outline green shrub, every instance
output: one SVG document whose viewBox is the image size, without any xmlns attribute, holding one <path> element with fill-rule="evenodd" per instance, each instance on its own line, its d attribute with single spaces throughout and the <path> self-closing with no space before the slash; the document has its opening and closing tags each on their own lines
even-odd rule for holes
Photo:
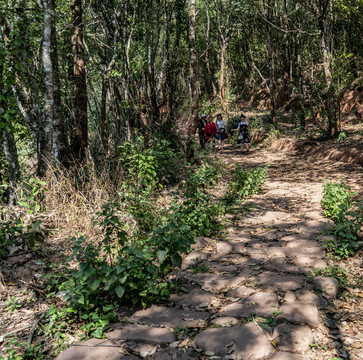
<svg viewBox="0 0 363 360">
<path fill-rule="evenodd" d="M 180 158 L 181 154 L 176 152 L 168 141 L 164 140 L 160 140 L 149 148 L 144 150 L 139 141 L 135 141 L 134 143 L 126 143 L 119 147 L 120 154 L 119 159 L 123 166 L 125 171 L 125 178 L 132 186 L 149 192 L 162 187 L 162 184 L 169 184 L 174 183 L 177 181 L 179 174 Z"/>
<path fill-rule="evenodd" d="M 249 196 L 256 193 L 260 192 L 263 188 L 263 186 L 267 178 L 267 166 L 264 168 L 257 168 L 250 170 L 245 170 L 241 168 L 238 164 L 234 173 L 233 180 L 228 185 L 228 198 L 233 199 L 238 198 L 236 199 L 245 200 Z"/>
<path fill-rule="evenodd" d="M 161 186 L 160 182 L 157 176 L 157 173 L 159 169 L 159 165 L 155 156 L 150 149 L 146 150 L 140 149 L 136 144 L 130 143 L 126 143 L 120 147 L 120 160 L 124 167 L 126 174 L 126 180 L 134 186 L 143 191 L 149 192 Z"/>
<path fill-rule="evenodd" d="M 339 258 L 347 258 L 350 256 L 354 256 L 357 251 L 361 249 L 361 238 L 363 222 L 363 208 L 362 204 L 355 204 L 354 207 L 350 208 L 344 205 L 341 206 L 338 215 L 334 220 L 334 225 L 327 232 L 335 237 L 335 238 L 326 240 L 327 244 L 326 246 L 328 251 L 334 253 Z"/>
<path fill-rule="evenodd" d="M 321 204 L 323 211 L 324 217 L 328 218 L 334 221 L 337 220 L 339 212 L 340 212 L 342 207 L 350 207 L 352 203 L 353 197 L 357 195 L 356 193 L 352 192 L 350 187 L 344 184 L 344 177 L 339 181 L 334 183 L 329 180 L 326 180 L 323 185 L 323 199 L 321 200 Z"/>
<path fill-rule="evenodd" d="M 340 258 L 347 258 L 354 255 L 359 250 L 363 223 L 363 207 L 362 203 L 355 202 L 354 197 L 357 193 L 351 192 L 350 187 L 344 184 L 344 179 L 341 179 L 339 182 L 333 183 L 328 180 L 323 184 L 323 198 L 321 202 L 323 210 L 324 216 L 334 221 L 334 225 L 327 232 L 335 237 L 327 240 L 326 248 Z"/>
<path fill-rule="evenodd" d="M 69 306 L 82 312 L 83 316 L 89 315 L 90 310 L 119 302 L 136 304 L 141 303 L 145 305 L 156 298 L 164 298 L 169 296 L 168 283 L 162 278 L 172 266 L 181 266 L 181 255 L 189 251 L 193 240 L 192 233 L 187 225 L 177 223 L 172 221 L 163 226 L 156 229 L 147 241 L 142 241 L 128 237 L 123 228 L 122 220 L 118 215 L 119 205 L 113 203 L 105 205 L 102 211 L 98 215 L 100 219 L 93 224 L 101 230 L 101 239 L 97 242 L 86 241 L 85 237 L 74 238 L 73 254 L 68 261 L 74 259 L 77 264 L 76 270 L 67 265 L 65 267 L 66 280 L 57 279 L 49 285 L 56 285 L 57 289 L 66 292 L 65 299 L 69 302 Z"/>
</svg>

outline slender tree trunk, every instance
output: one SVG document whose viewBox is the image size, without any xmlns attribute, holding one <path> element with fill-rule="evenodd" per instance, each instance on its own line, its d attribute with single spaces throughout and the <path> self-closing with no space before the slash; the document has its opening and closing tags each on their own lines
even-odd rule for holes
<svg viewBox="0 0 363 360">
<path fill-rule="evenodd" d="M 197 65 L 197 55 L 195 45 L 195 34 L 196 12 L 196 0 L 190 0 L 189 17 L 189 40 L 190 62 L 190 84 L 191 106 L 191 111 L 189 124 L 188 129 L 188 136 L 186 153 L 186 157 L 189 162 L 192 158 L 194 153 L 192 144 L 194 139 L 198 124 L 198 116 L 199 94 L 199 84 L 196 71 Z"/>
<path fill-rule="evenodd" d="M 55 160 L 57 164 L 68 165 L 69 161 L 69 146 L 66 138 L 64 121 L 62 111 L 61 99 L 60 84 L 59 74 L 58 51 L 56 28 L 56 22 L 53 17 L 51 32 L 51 57 L 53 72 L 53 88 L 54 106 L 53 111 L 54 115 L 53 124 L 53 153 Z M 52 14 L 54 18 L 55 0 L 51 0 L 51 4 Z"/>
<path fill-rule="evenodd" d="M 267 37 L 267 44 L 269 63 L 269 86 L 270 92 L 269 90 L 270 98 L 270 111 L 272 123 L 275 124 L 276 122 L 276 114 L 275 91 L 276 86 L 275 77 L 275 73 L 274 54 L 272 40 L 271 27 L 267 29 L 268 32 Z M 269 22 L 272 22 L 273 14 L 273 8 L 272 3 L 271 5 L 269 1 L 268 18 Z"/>
<path fill-rule="evenodd" d="M 74 63 L 73 75 L 74 77 L 74 112 L 75 124 L 74 135 L 72 143 L 72 152 L 75 159 L 81 161 L 84 159 L 88 142 L 88 127 L 87 104 L 87 90 L 85 64 L 85 52 L 83 40 L 82 2 L 81 0 L 71 0 L 70 4 L 71 10 L 72 32 L 72 48 Z"/>
<path fill-rule="evenodd" d="M 16 186 L 19 174 L 19 166 L 17 149 L 16 144 L 14 137 L 12 126 L 10 121 L 4 118 L 1 119 L 2 125 L 0 128 L 0 136 L 2 140 L 3 146 L 3 150 L 9 166 L 8 170 L 8 174 L 9 182 L 6 191 L 7 202 L 10 207 L 16 204 Z M 4 63 L 0 62 L 0 114 L 5 114 L 5 107 L 4 100 L 8 97 L 4 94 L 3 73 L 3 64 Z"/>
<path fill-rule="evenodd" d="M 213 96 L 216 97 L 217 95 L 217 88 L 213 73 L 212 73 L 211 69 L 209 56 L 210 40 L 210 19 L 208 6 L 208 2 L 209 1 L 205 0 L 205 5 L 207 20 L 206 39 L 206 43 L 205 60 L 207 69 L 211 84 L 213 93 Z"/>
<path fill-rule="evenodd" d="M 222 40 L 221 55 L 220 74 L 220 79 L 219 83 L 220 91 L 220 98 L 223 109 L 225 111 L 225 65 L 225 61 L 227 49 L 228 46 L 225 40 L 223 38 Z"/>
<path fill-rule="evenodd" d="M 54 85 L 52 59 L 52 54 L 51 56 L 52 48 L 51 44 L 52 38 L 52 30 L 53 16 L 51 0 L 43 0 L 43 8 L 44 12 L 43 29 L 42 56 L 44 71 L 44 107 L 43 114 L 39 128 L 39 148 L 38 171 L 38 176 L 44 176 L 49 165 L 52 165 L 53 151 L 53 131 L 54 111 L 53 113 L 54 105 Z"/>
<path fill-rule="evenodd" d="M 332 54 L 329 46 L 329 42 L 331 33 L 330 28 L 330 15 L 331 17 L 330 8 L 330 4 L 329 1 L 324 12 L 323 10 L 320 23 L 321 33 L 321 49 L 323 57 L 323 65 L 325 77 L 326 85 L 326 108 L 328 119 L 328 129 L 329 135 L 333 137 L 337 135 L 338 131 L 337 126 L 337 114 L 335 94 L 335 90 L 332 77 L 331 65 L 332 59 Z"/>
<path fill-rule="evenodd" d="M 108 86 L 107 81 L 104 77 L 102 77 L 102 81 L 101 100 L 101 112 L 100 116 L 101 134 L 101 139 L 104 152 L 107 153 L 108 146 L 107 135 L 107 90 Z"/>
</svg>

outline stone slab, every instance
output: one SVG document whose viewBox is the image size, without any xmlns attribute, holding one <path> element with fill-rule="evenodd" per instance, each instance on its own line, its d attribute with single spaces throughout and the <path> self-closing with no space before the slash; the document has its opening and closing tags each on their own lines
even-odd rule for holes
<svg viewBox="0 0 363 360">
<path fill-rule="evenodd" d="M 278 352 L 280 351 L 276 352 L 265 360 L 311 360 L 310 357 L 306 356 L 307 355 L 296 354 L 288 352 Z"/>
<path fill-rule="evenodd" d="M 110 341 L 103 339 L 91 339 L 71 346 L 60 354 L 55 360 L 97 360 L 101 359 L 114 360 L 136 360 L 139 358 L 135 356 L 129 356 L 124 354 L 120 352 L 120 348 Z"/>
<path fill-rule="evenodd" d="M 274 329 L 273 336 L 277 341 L 277 350 L 287 352 L 298 353 L 303 354 L 307 353 L 310 349 L 309 345 L 314 342 L 313 335 L 310 327 L 305 325 L 303 326 L 295 325 L 287 323 L 280 324 Z"/>
<path fill-rule="evenodd" d="M 299 302 L 286 303 L 282 304 L 280 308 L 281 314 L 277 316 L 276 320 L 278 323 L 287 322 L 298 325 L 302 325 L 304 324 L 309 326 L 313 328 L 317 328 L 319 324 L 319 315 L 317 307 L 314 305 L 297 301 Z"/>
<path fill-rule="evenodd" d="M 323 309 L 327 307 L 327 301 L 310 291 L 306 289 L 303 289 L 299 290 L 294 293 L 296 297 L 297 301 L 299 301 L 311 304 Z"/>
<path fill-rule="evenodd" d="M 235 242 L 224 240 L 226 241 L 220 241 L 216 242 L 216 249 L 217 253 L 222 254 L 240 253 L 244 253 L 246 243 L 242 242 Z"/>
<path fill-rule="evenodd" d="M 196 321 L 204 322 L 210 314 L 203 312 L 199 312 L 193 311 L 189 309 L 179 309 L 171 307 L 153 305 L 147 309 L 136 312 L 128 321 L 129 322 L 161 326 L 165 326 L 170 328 L 183 327 L 187 327 L 191 323 L 195 324 Z"/>
<path fill-rule="evenodd" d="M 204 281 L 203 288 L 205 290 L 218 293 L 227 291 L 232 288 L 245 283 L 247 281 L 246 280 L 245 276 L 237 276 L 223 277 L 212 274 L 215 276 L 210 276 L 209 278 Z"/>
<path fill-rule="evenodd" d="M 305 284 L 306 280 L 304 277 L 294 276 L 287 276 L 281 275 L 274 273 L 269 273 L 265 272 L 257 276 L 257 286 L 263 289 L 267 289 L 273 291 L 292 291 L 296 290 L 300 288 Z"/>
<path fill-rule="evenodd" d="M 320 269 L 325 268 L 327 267 L 327 263 L 322 259 L 318 259 L 314 257 L 307 255 L 302 255 L 291 260 L 294 264 L 302 268 L 313 269 Z"/>
<path fill-rule="evenodd" d="M 170 297 L 170 301 L 174 303 L 178 306 L 195 307 L 201 304 L 202 303 L 206 303 L 210 304 L 214 298 L 214 297 L 210 292 L 203 290 L 199 287 L 195 286 L 188 289 L 189 290 L 187 293 L 173 294 Z"/>
<path fill-rule="evenodd" d="M 119 340 L 140 342 L 153 345 L 165 345 L 174 341 L 176 341 L 173 332 L 168 329 L 164 328 L 158 328 L 145 325 L 128 324 L 120 328 L 107 333 L 107 338 L 114 340 Z"/>
<path fill-rule="evenodd" d="M 167 348 L 158 350 L 152 359 L 157 360 L 199 360 L 200 358 L 193 349 L 181 349 L 179 350 L 175 348 L 169 348 L 171 347 Z"/>
<path fill-rule="evenodd" d="M 255 292 L 256 292 L 256 290 L 242 285 L 228 291 L 225 295 L 226 297 L 239 298 L 243 298 L 250 295 Z"/>
<path fill-rule="evenodd" d="M 227 316 L 241 318 L 248 318 L 251 314 L 255 314 L 256 316 L 267 317 L 272 316 L 278 307 L 278 299 L 276 294 L 259 292 L 252 295 L 237 302 L 227 305 L 221 309 L 220 314 Z"/>
<path fill-rule="evenodd" d="M 254 217 L 252 217 L 248 216 L 246 220 L 248 223 L 253 224 L 262 224 L 273 223 L 286 219 L 290 217 L 290 214 L 286 212 L 276 211 L 267 211 L 262 214 Z"/>
<path fill-rule="evenodd" d="M 207 246 L 211 243 L 213 242 L 213 240 L 209 238 L 205 237 L 198 237 L 194 239 L 194 242 L 191 247 L 192 250 L 196 250 L 201 249 Z"/>
<path fill-rule="evenodd" d="M 272 346 L 263 333 L 254 323 L 250 323 L 243 326 L 234 326 L 226 328 L 219 328 L 209 329 L 202 332 L 195 337 L 195 345 L 205 351 L 213 352 L 216 356 L 224 356 L 226 353 L 226 346 L 234 342 L 235 346 L 235 349 L 232 353 L 236 359 L 264 359 L 274 351 Z"/>
</svg>

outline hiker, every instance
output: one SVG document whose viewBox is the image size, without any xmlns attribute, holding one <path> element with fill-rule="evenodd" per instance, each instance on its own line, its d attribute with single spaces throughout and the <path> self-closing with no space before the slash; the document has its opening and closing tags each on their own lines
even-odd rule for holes
<svg viewBox="0 0 363 360">
<path fill-rule="evenodd" d="M 207 118 L 206 114 L 202 113 L 201 117 L 198 124 L 198 132 L 200 144 L 201 149 L 204 149 L 205 147 L 206 139 L 204 133 L 207 122 L 206 118 Z"/>
<path fill-rule="evenodd" d="M 249 119 L 243 114 L 241 114 L 241 119 L 238 125 L 237 129 L 230 130 L 233 131 L 239 131 L 238 134 L 238 140 L 237 144 L 239 145 L 241 149 L 244 147 L 246 148 L 246 151 L 242 151 L 242 153 L 249 153 L 249 147 L 250 141 L 248 127 L 249 123 Z"/>
<path fill-rule="evenodd" d="M 207 143 L 212 141 L 218 133 L 216 124 L 213 122 L 213 118 L 210 114 L 207 119 L 208 121 L 205 128 L 204 135 Z"/>
<path fill-rule="evenodd" d="M 223 115 L 219 114 L 217 116 L 216 124 L 218 136 L 219 144 L 219 148 L 221 151 L 224 147 L 224 141 L 228 136 L 226 130 L 226 126 L 225 122 L 222 118 L 222 116 Z"/>
</svg>

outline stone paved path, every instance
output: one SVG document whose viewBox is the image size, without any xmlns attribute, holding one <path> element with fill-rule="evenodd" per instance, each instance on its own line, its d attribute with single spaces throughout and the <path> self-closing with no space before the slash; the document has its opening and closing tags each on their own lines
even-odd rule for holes
<svg viewBox="0 0 363 360">
<path fill-rule="evenodd" d="M 184 258 L 182 269 L 174 276 L 188 292 L 173 295 L 165 305 L 154 305 L 146 309 L 124 309 L 120 314 L 120 323 L 115 324 L 105 340 L 92 339 L 72 346 L 58 356 L 57 360 L 136 359 L 142 358 L 162 360 L 177 359 L 238 359 L 303 360 L 339 358 L 340 345 L 330 339 L 329 329 L 325 324 L 329 320 L 325 311 L 338 294 L 339 286 L 334 278 L 307 276 L 312 270 L 327 267 L 327 260 L 319 234 L 327 225 L 321 214 L 322 180 L 326 175 L 304 160 L 281 153 L 273 153 L 263 150 L 253 150 L 249 156 L 242 157 L 232 146 L 224 151 L 225 160 L 230 169 L 236 162 L 248 167 L 263 166 L 266 162 L 270 163 L 269 177 L 263 193 L 254 196 L 241 206 L 249 211 L 244 214 L 241 208 L 229 216 L 234 223 L 217 240 L 198 238 L 192 252 Z M 315 343 L 326 344 L 326 349 L 315 349 Z"/>
</svg>

